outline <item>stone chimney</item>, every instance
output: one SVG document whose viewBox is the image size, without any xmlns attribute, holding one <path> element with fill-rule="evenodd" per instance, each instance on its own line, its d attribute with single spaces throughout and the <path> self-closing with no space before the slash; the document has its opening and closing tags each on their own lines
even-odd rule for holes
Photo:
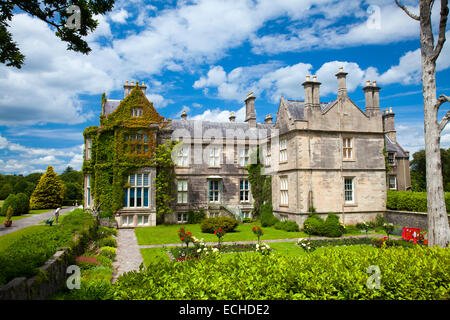
<svg viewBox="0 0 450 320">
<path fill-rule="evenodd" d="M 186 120 L 187 118 L 187 114 L 185 110 L 183 110 L 181 114 L 181 118 L 182 120 Z"/>
<path fill-rule="evenodd" d="M 256 127 L 256 120 L 255 103 L 255 99 L 257 99 L 253 96 L 253 92 L 250 92 L 245 100 L 246 106 L 246 115 L 245 122 L 248 122 L 251 127 Z"/>
<path fill-rule="evenodd" d="M 230 113 L 229 120 L 231 122 L 235 122 L 236 117 L 233 111 Z"/>
<path fill-rule="evenodd" d="M 314 74 L 312 82 L 310 76 L 311 75 L 306 75 L 306 80 L 302 85 L 304 88 L 305 103 L 305 107 L 320 106 L 320 99 L 319 88 L 321 84 L 320 82 L 317 82 L 317 78 Z"/>
<path fill-rule="evenodd" d="M 273 123 L 273 119 L 271 115 L 272 114 L 268 114 L 265 118 L 264 122 L 268 124 L 272 124 Z"/>
<path fill-rule="evenodd" d="M 343 71 L 343 67 L 341 67 L 340 66 L 339 71 L 335 76 L 337 77 L 338 81 L 338 96 L 341 97 L 346 97 L 348 94 L 346 86 L 346 77 L 348 73 L 347 73 Z"/>
<path fill-rule="evenodd" d="M 376 86 L 376 81 L 370 82 L 370 80 L 366 80 L 366 87 L 362 88 L 365 94 L 365 105 L 366 103 L 365 110 L 366 114 L 369 116 L 380 114 L 379 92 L 381 88 Z"/>
<path fill-rule="evenodd" d="M 141 85 L 139 85 L 139 81 L 136 81 L 136 85 L 134 84 L 134 80 L 133 82 L 132 80 L 130 85 L 128 80 L 127 80 L 124 86 L 124 98 L 128 96 L 134 88 L 136 86 L 140 86 L 139 87 L 144 94 L 145 96 L 146 92 L 147 86 L 146 86 L 143 81 Z"/>
<path fill-rule="evenodd" d="M 395 119 L 395 115 L 392 111 L 392 107 L 388 109 L 384 110 L 382 115 L 383 121 L 383 129 L 385 133 L 389 138 L 391 140 L 395 142 L 396 140 Z"/>
</svg>

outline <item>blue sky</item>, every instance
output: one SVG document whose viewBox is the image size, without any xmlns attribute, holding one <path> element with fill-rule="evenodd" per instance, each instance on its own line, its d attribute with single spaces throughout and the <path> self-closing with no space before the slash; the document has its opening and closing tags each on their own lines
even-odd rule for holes
<svg viewBox="0 0 450 320">
<path fill-rule="evenodd" d="M 376 80 L 381 89 L 380 96 L 382 109 L 392 107 L 396 115 L 397 137 L 402 146 L 412 153 L 423 148 L 423 104 L 420 67 L 419 25 L 396 6 L 393 0 L 365 1 L 312 0 L 238 0 L 146 1 L 117 1 L 112 13 L 98 17 L 99 25 L 96 31 L 86 38 L 93 51 L 88 55 L 66 51 L 66 44 L 58 40 L 49 26 L 25 14 L 17 14 L 9 27 L 26 58 L 25 65 L 19 70 L 0 65 L 0 172 L 22 174 L 45 170 L 51 164 L 59 173 L 68 165 L 80 170 L 82 162 L 83 139 L 82 134 L 85 127 L 98 124 L 101 96 L 104 91 L 110 99 L 122 99 L 124 81 L 144 81 L 148 86 L 147 95 L 162 116 L 177 119 L 184 108 L 189 118 L 222 121 L 228 121 L 229 111 L 235 111 L 238 121 L 243 121 L 245 96 L 251 91 L 255 93 L 258 122 L 270 112 L 275 118 L 281 94 L 288 99 L 303 99 L 303 82 L 307 74 L 316 75 L 321 83 L 321 102 L 334 100 L 337 94 L 336 73 L 341 65 L 348 74 L 347 83 L 350 97 L 364 111 L 363 87 L 366 80 Z M 450 94 L 450 46 L 447 42 L 437 62 L 438 94 Z M 441 139 L 441 147 L 450 148 L 450 129 L 445 129 Z M 418 12 L 417 1 L 405 1 L 411 11 Z M 433 19 L 437 31 L 439 6 L 436 2 Z M 440 117 L 448 110 L 448 104 L 443 104 Z"/>
</svg>

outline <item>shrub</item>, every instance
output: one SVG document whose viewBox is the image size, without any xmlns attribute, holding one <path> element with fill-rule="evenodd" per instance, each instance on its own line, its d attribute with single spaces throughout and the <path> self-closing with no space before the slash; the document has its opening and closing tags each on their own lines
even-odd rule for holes
<svg viewBox="0 0 450 320">
<path fill-rule="evenodd" d="M 99 213 L 99 218 L 112 218 L 114 215 L 114 213 L 112 209 L 109 209 L 105 210 L 101 210 Z"/>
<path fill-rule="evenodd" d="M 260 209 L 261 215 L 261 226 L 263 227 L 267 227 L 272 226 L 278 222 L 279 221 L 273 214 L 273 210 L 272 205 L 268 203 L 269 204 L 265 204 L 261 205 Z"/>
<path fill-rule="evenodd" d="M 104 246 L 112 247 L 116 248 L 117 247 L 117 243 L 116 239 L 112 236 L 108 236 L 104 238 L 103 238 L 98 241 L 98 246 L 101 247 L 106 247 Z"/>
<path fill-rule="evenodd" d="M 330 213 L 327 218 L 323 224 L 320 228 L 320 234 L 329 237 L 340 237 L 344 232 L 344 226 L 340 223 L 339 218 L 336 214 Z"/>
<path fill-rule="evenodd" d="M 360 229 L 355 225 L 346 225 L 345 228 L 344 233 L 359 233 L 360 231 Z"/>
<path fill-rule="evenodd" d="M 243 218 L 242 223 L 251 223 L 254 221 L 252 219 L 248 218 Z"/>
<path fill-rule="evenodd" d="M 52 166 L 48 166 L 45 174 L 41 176 L 39 182 L 36 187 L 32 194 L 30 201 L 30 209 L 46 209 L 55 208 L 60 207 L 64 198 L 65 187 L 62 183 L 60 178 L 54 171 Z"/>
<path fill-rule="evenodd" d="M 221 228 L 226 232 L 233 232 L 238 225 L 238 223 L 236 219 L 229 217 L 216 217 L 212 218 L 207 218 L 202 221 L 200 226 L 203 233 L 214 233 L 215 229 Z"/>
<path fill-rule="evenodd" d="M 3 203 L 2 210 L 1 209 L 2 215 L 2 216 L 6 216 L 7 211 L 9 207 L 12 207 L 14 217 L 16 215 L 21 215 L 17 212 L 19 212 L 19 205 L 17 201 L 17 197 L 13 194 L 10 194 Z"/>
<path fill-rule="evenodd" d="M 303 228 L 304 232 L 305 232 L 310 235 L 321 235 L 322 229 L 323 223 L 324 225 L 324 221 L 322 218 L 315 214 L 313 214 L 308 218 L 304 221 Z"/>
<path fill-rule="evenodd" d="M 72 290 L 69 298 L 75 300 L 108 300 L 112 298 L 113 286 L 108 280 L 100 279 L 91 279 L 87 280 L 82 277 L 79 290 L 77 289 Z"/>
<path fill-rule="evenodd" d="M 6 214 L 6 221 L 10 221 L 12 216 L 13 216 L 13 210 L 11 206 L 9 206 Z"/>
<path fill-rule="evenodd" d="M 188 211 L 188 218 L 187 223 L 190 224 L 196 224 L 201 223 L 202 220 L 206 218 L 206 214 L 205 211 L 201 210 L 199 211 Z"/>
<path fill-rule="evenodd" d="M 343 247 L 318 250 L 309 254 L 294 257 L 275 254 L 268 255 L 236 253 L 229 257 L 222 255 L 209 256 L 204 259 L 175 264 L 168 261 L 151 262 L 142 272 L 131 272 L 123 274 L 114 285 L 113 299 L 122 300 L 134 299 L 169 300 L 315 300 L 323 299 L 332 300 L 368 300 L 379 299 L 402 300 L 425 300 L 448 299 L 450 292 L 450 277 L 449 266 L 450 252 L 444 248 L 430 248 L 418 246 L 411 248 L 389 248 L 381 250 L 361 247 L 361 251 Z M 383 272 L 380 290 L 369 289 L 367 285 L 368 276 L 367 269 L 372 264 L 378 265 Z M 227 288 L 222 291 L 217 288 Z"/>
<path fill-rule="evenodd" d="M 83 270 L 86 270 L 101 265 L 100 261 L 96 257 L 88 255 L 84 255 L 82 256 L 76 257 L 75 261 L 78 266 Z"/>
<path fill-rule="evenodd" d="M 112 268 L 113 264 L 111 259 L 108 257 L 103 255 L 99 255 L 95 257 L 97 258 L 97 259 L 100 263 L 100 265 L 108 268 Z"/>
<path fill-rule="evenodd" d="M 98 238 L 102 238 L 113 235 L 113 236 L 117 236 L 118 232 L 117 229 L 113 228 L 106 227 L 102 226 L 98 226 L 97 233 Z"/>
<path fill-rule="evenodd" d="M 18 193 L 16 196 L 16 200 L 18 204 L 19 212 L 20 215 L 24 214 L 28 214 L 29 210 L 29 197 L 24 193 Z"/>
<path fill-rule="evenodd" d="M 297 223 L 294 221 L 284 221 L 282 222 L 277 222 L 274 226 L 275 229 L 283 230 L 289 232 L 297 232 L 299 231 L 299 227 Z"/>
<path fill-rule="evenodd" d="M 112 260 L 114 260 L 116 256 L 116 248 L 107 246 L 103 246 L 105 247 L 101 247 L 101 251 L 100 255 L 105 256 Z"/>
<path fill-rule="evenodd" d="M 375 228 L 376 227 L 381 227 L 386 223 L 385 219 L 383 215 L 378 213 L 376 216 Z"/>
<path fill-rule="evenodd" d="M 427 212 L 427 196 L 426 192 L 395 191 L 388 190 L 387 195 L 387 201 L 386 205 L 387 209 L 394 210 L 408 211 L 417 212 Z M 445 193 L 445 200 L 447 212 L 450 212 L 450 193 Z"/>
</svg>

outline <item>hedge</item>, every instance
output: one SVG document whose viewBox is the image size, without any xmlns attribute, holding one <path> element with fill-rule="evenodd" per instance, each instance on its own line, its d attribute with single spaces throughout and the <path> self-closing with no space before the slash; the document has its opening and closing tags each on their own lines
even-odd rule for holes
<svg viewBox="0 0 450 320">
<path fill-rule="evenodd" d="M 280 221 L 273 215 L 273 209 L 271 204 L 270 203 L 266 203 L 266 204 L 261 205 L 260 209 L 261 217 L 261 226 L 264 227 L 269 227 L 275 225 L 275 224 Z"/>
<path fill-rule="evenodd" d="M 344 225 L 340 224 L 339 217 L 333 213 L 329 213 L 325 221 L 317 215 L 314 214 L 305 220 L 303 226 L 303 231 L 311 235 L 317 235 L 331 237 L 339 237 L 343 234 L 345 230 Z"/>
<path fill-rule="evenodd" d="M 415 212 L 427 212 L 427 196 L 426 192 L 395 191 L 388 190 L 387 195 L 387 201 L 386 205 L 387 209 L 394 210 L 408 211 Z M 447 212 L 450 212 L 450 193 L 445 193 L 445 200 Z"/>
<path fill-rule="evenodd" d="M 6 213 L 9 206 L 11 206 L 13 210 L 13 216 L 18 216 L 23 214 L 27 214 L 29 211 L 29 199 L 27 195 L 23 193 L 18 193 L 17 195 L 11 194 L 7 197 L 2 206 L 1 211 L 1 215 L 6 217 Z"/>
<path fill-rule="evenodd" d="M 297 223 L 294 221 L 285 221 L 281 222 L 282 221 L 278 222 L 274 225 L 274 228 L 279 230 L 283 230 L 287 232 L 297 232 L 299 231 L 299 227 Z"/>
<path fill-rule="evenodd" d="M 30 277 L 36 274 L 41 266 L 56 252 L 56 248 L 66 246 L 71 247 L 75 245 L 72 241 L 75 232 L 82 233 L 89 232 L 95 225 L 95 219 L 88 213 L 80 209 L 76 209 L 66 215 L 59 225 L 37 230 L 29 234 L 24 235 L 11 244 L 4 250 L 0 251 L 0 285 L 4 284 L 16 277 Z"/>
<path fill-rule="evenodd" d="M 176 263 L 161 261 L 149 264 L 147 268 L 139 272 L 126 273 L 120 276 L 114 287 L 114 299 L 123 300 L 133 299 L 190 300 L 222 299 L 227 300 L 248 300 L 343 299 L 347 300 L 366 299 L 406 299 L 410 300 L 423 299 L 448 299 L 450 292 L 450 252 L 443 248 L 416 247 L 412 249 L 395 247 L 386 249 L 364 250 L 353 250 L 345 247 L 320 250 L 299 256 L 283 256 L 276 253 L 266 256 L 250 253 L 238 253 L 229 258 L 224 255 L 210 255 L 203 259 Z M 377 265 L 381 271 L 381 289 L 369 289 L 367 285 L 368 278 L 367 267 Z"/>
<path fill-rule="evenodd" d="M 207 233 L 214 233 L 215 229 L 221 228 L 227 232 L 233 232 L 238 225 L 238 223 L 236 219 L 230 217 L 226 217 L 224 215 L 223 217 L 219 217 L 207 218 L 203 220 L 202 221 L 200 225 L 202 232 Z"/>
</svg>

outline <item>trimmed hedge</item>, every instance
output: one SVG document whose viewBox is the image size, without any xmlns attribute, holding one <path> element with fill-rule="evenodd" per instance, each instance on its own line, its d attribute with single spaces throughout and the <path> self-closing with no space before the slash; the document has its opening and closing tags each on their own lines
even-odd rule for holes
<svg viewBox="0 0 450 320">
<path fill-rule="evenodd" d="M 387 209 L 394 210 L 408 211 L 415 212 L 427 212 L 427 196 L 426 192 L 395 191 L 388 190 L 387 195 L 387 201 L 386 205 Z M 445 200 L 447 212 L 450 212 L 450 193 L 445 193 Z"/>
<path fill-rule="evenodd" d="M 266 256 L 249 253 L 238 253 L 229 258 L 224 255 L 210 255 L 203 259 L 178 263 L 163 261 L 152 263 L 145 269 L 140 272 L 132 272 L 121 275 L 113 287 L 114 293 L 113 298 L 119 300 L 137 299 L 176 300 L 214 300 L 218 299 L 231 300 L 255 300 L 340 299 L 344 300 L 371 299 L 415 300 L 420 299 L 448 299 L 450 292 L 450 252 L 446 249 L 437 247 L 431 248 L 417 246 L 412 249 L 406 248 L 368 249 L 354 250 L 345 247 L 325 249 L 295 257 L 276 254 Z M 378 265 L 381 271 L 381 286 L 379 290 L 368 289 L 367 283 L 369 276 L 366 269 L 372 265 Z"/>
<path fill-rule="evenodd" d="M 273 215 L 273 209 L 271 204 L 270 203 L 266 203 L 266 204 L 261 205 L 260 209 L 261 217 L 261 226 L 264 227 L 269 227 L 275 225 L 275 224 L 280 221 Z"/>
<path fill-rule="evenodd" d="M 238 224 L 237 220 L 233 218 L 229 217 L 216 217 L 212 218 L 207 218 L 202 221 L 200 226 L 203 233 L 214 233 L 215 229 L 222 228 L 226 232 L 230 232 L 234 231 Z"/>
<path fill-rule="evenodd" d="M 331 237 L 341 237 L 345 230 L 344 226 L 340 223 L 339 218 L 335 213 L 329 213 L 325 221 L 317 215 L 314 214 L 305 220 L 303 226 L 303 230 L 307 233 L 311 235 L 317 235 Z"/>
</svg>

